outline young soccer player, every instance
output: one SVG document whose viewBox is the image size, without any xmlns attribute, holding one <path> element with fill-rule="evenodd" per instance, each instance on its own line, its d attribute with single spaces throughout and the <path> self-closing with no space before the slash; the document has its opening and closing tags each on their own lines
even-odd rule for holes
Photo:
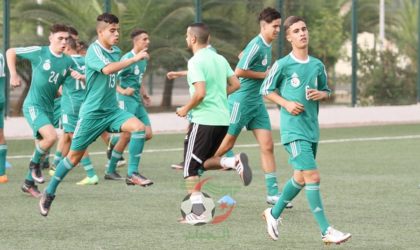
<svg viewBox="0 0 420 250">
<path fill-rule="evenodd" d="M 176 114 L 181 117 L 191 116 L 191 124 L 189 128 L 188 136 L 187 151 L 185 156 L 184 177 L 186 181 L 188 191 L 193 192 L 202 170 L 221 169 L 220 164 L 207 164 L 213 162 L 220 162 L 220 157 L 213 157 L 227 131 L 229 122 L 229 116 L 227 104 L 227 95 L 239 88 L 240 84 L 229 65 L 226 59 L 207 47 L 208 43 L 209 30 L 206 24 L 200 23 L 196 23 L 188 26 L 186 38 L 188 48 L 191 49 L 194 55 L 188 62 L 188 71 L 187 75 L 191 98 L 187 104 L 177 109 Z M 252 179 L 252 173 L 248 163 L 248 159 L 246 155 L 242 153 L 232 158 L 231 167 L 236 169 L 242 180 L 245 185 L 249 185 Z"/>
<path fill-rule="evenodd" d="M 117 74 L 119 71 L 142 59 L 146 56 L 146 52 L 138 53 L 133 57 L 119 62 L 120 54 L 120 49 L 114 45 L 118 44 L 119 34 L 119 19 L 114 15 L 109 13 L 105 13 L 98 16 L 96 28 L 98 40 L 91 44 L 86 55 L 86 78 L 87 92 L 79 113 L 79 119 L 76 126 L 70 150 L 67 156 L 61 161 L 57 167 L 54 175 L 43 193 L 39 203 L 40 214 L 47 217 L 51 205 L 55 197 L 57 187 L 70 170 L 79 163 L 88 146 L 100 136 L 105 131 L 127 133 L 131 135 L 131 141 L 129 149 L 130 153 L 130 162 L 134 162 L 135 167 L 139 165 L 141 155 L 145 139 L 144 124 L 131 114 L 119 108 L 117 103 L 115 90 Z M 138 172 L 134 172 L 131 176 L 127 176 L 127 184 L 134 184 L 138 185 L 141 181 Z M 115 146 L 114 151 L 121 152 L 126 145 L 120 140 Z"/>
<path fill-rule="evenodd" d="M 29 170 L 22 187 L 22 191 L 38 198 L 40 194 L 35 183 L 43 183 L 44 179 L 41 171 L 40 162 L 41 158 L 45 155 L 54 144 L 57 139 L 57 134 L 53 126 L 53 121 L 54 99 L 56 97 L 58 89 L 70 72 L 70 68 L 73 64 L 71 58 L 63 54 L 69 35 L 67 25 L 56 24 L 51 27 L 49 36 L 50 46 L 37 46 L 22 48 L 12 48 L 7 51 L 7 61 L 10 72 L 10 83 L 12 87 L 16 87 L 20 86 L 20 79 L 16 70 L 16 57 L 30 60 L 32 68 L 32 82 L 27 96 L 23 105 L 23 113 L 27 121 L 32 128 L 34 137 L 39 139 L 29 165 Z"/>
<path fill-rule="evenodd" d="M 4 135 L 4 115 L 5 93 L 5 63 L 3 55 L 0 52 L 0 183 L 6 183 L 8 182 L 8 178 L 6 174 L 6 163 L 7 147 Z"/>
<path fill-rule="evenodd" d="M 140 29 L 134 29 L 131 34 L 133 46 L 132 50 L 124 55 L 121 60 L 125 60 L 133 57 L 137 54 L 141 53 L 145 54 L 143 59 L 125 68 L 118 73 L 119 83 L 117 86 L 117 98 L 120 108 L 136 116 L 145 126 L 145 139 L 148 140 L 152 138 L 152 130 L 150 120 L 144 105 L 149 106 L 151 101 L 142 83 L 143 76 L 146 70 L 148 56 L 145 52 L 147 51 L 150 42 L 148 33 L 144 30 Z M 114 150 L 108 163 L 107 175 L 105 175 L 105 179 L 115 180 L 115 175 L 109 175 L 109 173 L 115 173 L 117 165 L 117 162 L 121 157 L 123 151 L 117 152 L 119 151 Z M 139 185 L 144 186 L 152 185 L 154 183 L 144 176 L 139 174 L 140 178 L 139 177 L 140 182 Z M 137 166 L 130 162 L 128 166 L 128 177 L 139 170 Z M 129 140 L 129 137 L 119 137 L 120 140 Z"/>
<path fill-rule="evenodd" d="M 322 240 L 326 243 L 334 243 L 338 244 L 347 240 L 352 236 L 348 233 L 343 233 L 331 227 L 325 215 L 320 193 L 320 176 L 317 164 L 315 160 L 319 138 L 319 126 L 318 119 L 319 101 L 328 98 L 330 91 L 327 84 L 327 78 L 325 67 L 321 61 L 308 54 L 309 33 L 304 19 L 296 16 L 290 16 L 285 21 L 284 25 L 287 40 L 291 43 L 292 52 L 275 63 L 263 83 L 260 92 L 269 100 L 281 106 L 280 114 L 281 118 L 281 141 L 289 155 L 289 162 L 294 170 L 292 178 L 285 184 L 282 194 L 273 208 L 267 208 L 264 212 L 268 233 L 273 240 L 277 240 L 279 236 L 278 227 L 278 221 L 285 206 L 304 188 L 309 206 L 321 230 Z"/>
<path fill-rule="evenodd" d="M 259 15 L 258 19 L 260 26 L 260 34 L 251 40 L 241 54 L 240 59 L 234 72 L 241 82 L 241 88 L 233 94 L 229 96 L 230 120 L 230 124 L 228 132 L 216 154 L 220 157 L 233 147 L 241 131 L 245 127 L 252 131 L 260 147 L 261 163 L 261 167 L 265 174 L 266 193 L 266 202 L 270 204 L 275 204 L 279 197 L 279 193 L 277 181 L 275 161 L 273 151 L 273 143 L 269 116 L 262 97 L 259 93 L 259 89 L 266 75 L 271 64 L 272 42 L 277 38 L 280 31 L 281 17 L 280 13 L 275 9 L 268 7 L 263 10 Z M 288 208 L 292 208 L 292 204 L 288 204 Z"/>
</svg>

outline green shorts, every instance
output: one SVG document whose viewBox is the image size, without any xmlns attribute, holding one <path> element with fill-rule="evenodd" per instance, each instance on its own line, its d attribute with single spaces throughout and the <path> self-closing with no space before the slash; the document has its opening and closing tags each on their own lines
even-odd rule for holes
<svg viewBox="0 0 420 250">
<path fill-rule="evenodd" d="M 62 127 L 62 123 L 61 116 L 62 112 L 61 107 L 61 97 L 54 99 L 54 109 L 53 120 L 53 124 L 54 128 L 58 128 L 61 129 Z"/>
<path fill-rule="evenodd" d="M 119 133 L 122 125 L 130 118 L 134 117 L 134 115 L 121 109 L 117 108 L 111 113 L 103 118 L 98 118 L 93 116 L 89 114 L 79 118 L 75 129 L 71 146 L 71 150 L 76 151 L 80 151 L 84 150 L 93 142 L 105 131 L 113 133 Z"/>
<path fill-rule="evenodd" d="M 286 144 L 284 146 L 289 155 L 288 163 L 291 164 L 294 170 L 314 170 L 318 168 L 315 158 L 316 158 L 317 149 L 318 143 L 313 143 L 308 141 L 302 140 L 297 140 Z"/>
<path fill-rule="evenodd" d="M 147 112 L 143 104 L 134 101 L 124 100 L 119 100 L 118 102 L 120 108 L 134 115 L 146 126 L 151 126 L 150 120 Z"/>
<path fill-rule="evenodd" d="M 250 105 L 244 102 L 233 101 L 229 101 L 230 115 L 230 123 L 228 131 L 228 135 L 238 136 L 244 127 L 248 130 L 262 129 L 271 131 L 271 125 L 268 113 L 264 103 L 258 103 L 251 107 Z"/>
<path fill-rule="evenodd" d="M 4 103 L 0 103 L 0 129 L 3 129 L 4 127 Z"/>
<path fill-rule="evenodd" d="M 24 106 L 22 109 L 25 118 L 29 124 L 33 132 L 33 134 L 34 138 L 38 139 L 42 139 L 42 137 L 39 133 L 39 129 L 43 127 L 48 124 L 53 125 L 53 113 L 51 112 L 47 112 L 34 106 Z"/>
<path fill-rule="evenodd" d="M 75 130 L 76 125 L 79 117 L 77 116 L 79 115 L 67 114 L 63 113 L 61 118 L 61 122 L 63 129 L 65 133 L 73 133 Z"/>
</svg>

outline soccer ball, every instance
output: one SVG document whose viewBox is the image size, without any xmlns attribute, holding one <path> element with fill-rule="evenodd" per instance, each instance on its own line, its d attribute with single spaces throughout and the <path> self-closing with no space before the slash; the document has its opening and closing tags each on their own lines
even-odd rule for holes
<svg viewBox="0 0 420 250">
<path fill-rule="evenodd" d="M 185 222 L 191 225 L 203 225 L 211 222 L 215 213 L 215 206 L 214 202 L 211 197 L 207 194 L 202 192 L 194 192 L 187 195 L 183 200 L 181 204 L 181 212 L 183 219 L 184 217 Z"/>
</svg>

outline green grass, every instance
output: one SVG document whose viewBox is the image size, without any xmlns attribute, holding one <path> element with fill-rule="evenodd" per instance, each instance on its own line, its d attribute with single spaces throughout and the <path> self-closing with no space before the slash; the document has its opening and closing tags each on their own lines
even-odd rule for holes
<svg viewBox="0 0 420 250">
<path fill-rule="evenodd" d="M 10 158 L 13 168 L 8 170 L 9 184 L 0 185 L 0 249 L 211 249 L 325 249 L 321 241 L 318 228 L 309 210 L 304 193 L 300 194 L 293 202 L 295 207 L 283 214 L 283 224 L 280 228 L 280 238 L 278 242 L 271 241 L 265 231 L 265 225 L 260 213 L 266 208 L 264 178 L 259 165 L 260 159 L 257 147 L 236 147 L 235 152 L 242 151 L 249 154 L 254 172 L 253 183 L 248 187 L 242 187 L 238 177 L 234 172 L 211 171 L 205 173 L 205 177 L 212 177 L 204 190 L 210 194 L 216 202 L 223 194 L 231 193 L 237 204 L 231 216 L 222 224 L 201 226 L 179 225 L 176 220 L 180 215 L 180 203 L 184 196 L 182 172 L 171 170 L 168 165 L 181 161 L 181 150 L 171 151 L 167 149 L 182 148 L 183 134 L 171 135 L 157 135 L 146 146 L 146 150 L 158 149 L 163 152 L 147 152 L 143 154 L 142 168 L 144 174 L 155 181 L 155 185 L 147 188 L 128 187 L 122 182 L 105 182 L 102 178 L 105 161 L 105 154 L 93 155 L 92 160 L 101 178 L 98 186 L 79 187 L 74 184 L 85 176 L 82 168 L 77 168 L 70 173 L 59 187 L 56 199 L 47 218 L 40 216 L 37 208 L 38 200 L 24 195 L 19 189 L 27 170 L 28 158 Z M 420 125 L 399 125 L 352 128 L 322 129 L 321 139 L 330 143 L 320 143 L 318 157 L 322 180 L 321 188 L 326 212 L 331 224 L 342 230 L 351 232 L 353 236 L 349 242 L 333 248 L 346 249 L 418 249 L 420 234 L 420 193 L 419 158 L 420 138 L 398 139 L 397 136 L 420 135 Z M 275 149 L 279 180 L 282 185 L 292 175 L 292 169 L 287 164 L 287 157 L 283 148 L 277 145 Z M 34 144 L 29 140 L 8 140 L 9 156 L 30 155 Z M 373 137 L 391 137 L 395 140 L 378 140 L 335 142 L 331 140 Z M 244 131 L 238 141 L 238 145 L 255 144 L 252 134 Z M 99 140 L 91 148 L 92 153 L 103 151 L 105 147 Z M 277 130 L 274 134 L 275 142 L 280 141 Z M 126 168 L 119 170 L 125 172 Z"/>
</svg>

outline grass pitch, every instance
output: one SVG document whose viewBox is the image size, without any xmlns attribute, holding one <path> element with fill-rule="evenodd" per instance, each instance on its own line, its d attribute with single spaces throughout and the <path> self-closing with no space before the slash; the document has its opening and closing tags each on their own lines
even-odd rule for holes
<svg viewBox="0 0 420 250">
<path fill-rule="evenodd" d="M 146 145 L 141 164 L 141 172 L 156 183 L 148 188 L 126 186 L 124 182 L 103 181 L 105 158 L 105 145 L 99 140 L 90 147 L 93 162 L 100 179 L 99 185 L 82 187 L 74 184 L 85 176 L 83 169 L 77 168 L 70 172 L 58 189 L 56 198 L 47 219 L 41 216 L 37 209 L 38 200 L 25 195 L 20 191 L 34 143 L 29 140 L 8 140 L 9 161 L 14 165 L 7 172 L 9 183 L 0 185 L 0 249 L 221 249 L 324 249 L 316 222 L 310 212 L 303 191 L 293 202 L 294 208 L 283 213 L 283 223 L 280 227 L 280 239 L 275 242 L 269 239 L 265 229 L 265 223 L 261 218 L 262 211 L 266 208 L 264 176 L 260 168 L 259 152 L 251 132 L 242 132 L 234 152 L 245 151 L 249 156 L 254 175 L 253 181 L 249 187 L 242 186 L 235 172 L 209 171 L 203 176 L 212 178 L 203 188 L 216 202 L 223 195 L 230 194 L 238 203 L 226 221 L 215 225 L 194 226 L 177 224 L 177 219 L 180 215 L 180 204 L 185 195 L 182 172 L 169 169 L 170 164 L 181 161 L 183 135 L 157 135 Z M 348 249 L 418 249 L 420 242 L 420 190 L 418 186 L 420 182 L 419 167 L 420 125 L 397 125 L 354 128 L 321 129 L 321 141 L 318 151 L 318 161 L 321 173 L 321 191 L 327 216 L 331 224 L 340 230 L 351 232 L 353 236 L 348 242 L 333 248 Z M 275 150 L 280 186 L 291 177 L 292 169 L 287 164 L 287 157 L 282 146 L 276 145 Z M 274 131 L 275 142 L 279 142 L 278 131 Z M 120 172 L 125 174 L 126 168 L 121 168 Z M 219 207 L 215 214 L 222 213 Z"/>
</svg>

